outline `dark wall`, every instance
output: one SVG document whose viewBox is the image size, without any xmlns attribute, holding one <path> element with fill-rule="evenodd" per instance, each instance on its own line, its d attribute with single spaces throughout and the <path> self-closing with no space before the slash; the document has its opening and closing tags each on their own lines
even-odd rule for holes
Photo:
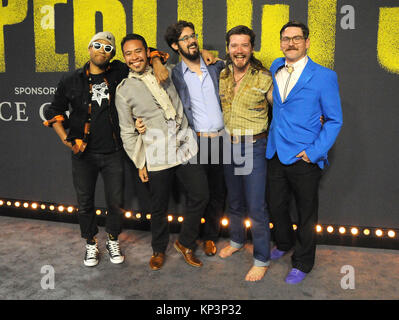
<svg viewBox="0 0 399 320">
<path fill-rule="evenodd" d="M 55 88 L 64 71 L 75 69 L 75 65 L 87 58 L 86 46 L 94 33 L 104 28 L 116 33 L 118 44 L 123 33 L 135 31 L 149 37 L 156 32 L 156 43 L 149 43 L 171 54 L 170 62 L 175 63 L 177 58 L 163 40 L 164 29 L 178 18 L 194 21 L 204 48 L 218 51 L 219 56 L 224 57 L 226 28 L 249 21 L 256 33 L 256 55 L 268 66 L 278 55 L 278 31 L 288 18 L 302 20 L 310 25 L 311 49 L 308 53 L 312 59 L 335 70 L 338 74 L 344 118 L 344 125 L 336 143 L 329 155 L 331 165 L 325 171 L 320 190 L 320 223 L 399 228 L 399 218 L 397 201 L 399 153 L 397 146 L 399 111 L 399 4 L 395 1 L 336 0 L 316 1 L 185 0 L 85 1 L 78 1 L 66 0 L 57 2 L 53 0 L 3 1 L 0 5 L 0 58 L 0 197 L 76 204 L 71 175 L 70 154 L 52 130 L 43 126 L 40 111 L 42 105 L 52 100 L 51 90 Z M 146 211 L 149 205 L 145 187 L 139 183 L 136 172 L 130 162 L 126 161 L 127 172 L 126 207 Z M 104 206 L 102 183 L 100 179 L 97 194 L 97 206 Z M 21 88 L 34 88 L 44 88 L 42 93 L 21 93 Z M 148 20 L 148 28 L 132 26 L 142 25 L 138 19 Z M 134 4 L 136 12 L 143 9 L 143 14 L 132 14 Z M 155 18 L 149 13 L 156 6 Z M 16 3 L 15 11 L 9 8 Z"/>
</svg>

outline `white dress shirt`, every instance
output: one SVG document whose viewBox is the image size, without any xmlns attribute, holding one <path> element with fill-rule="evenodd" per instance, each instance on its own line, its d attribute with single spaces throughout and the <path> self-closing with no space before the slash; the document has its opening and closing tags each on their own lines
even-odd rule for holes
<svg viewBox="0 0 399 320">
<path fill-rule="evenodd" d="M 307 56 L 303 57 L 303 58 L 291 65 L 294 69 L 291 76 L 288 86 L 286 96 L 287 97 L 292 89 L 296 84 L 298 80 L 308 61 L 308 57 Z M 277 71 L 276 75 L 276 79 L 281 99 L 284 103 L 284 91 L 286 84 L 286 82 L 289 76 L 289 72 L 287 70 L 287 62 L 285 66 Z"/>
</svg>

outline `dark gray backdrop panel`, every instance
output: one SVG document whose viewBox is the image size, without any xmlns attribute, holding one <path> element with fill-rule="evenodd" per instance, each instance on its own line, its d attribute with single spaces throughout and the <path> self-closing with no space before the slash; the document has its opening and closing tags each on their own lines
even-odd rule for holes
<svg viewBox="0 0 399 320">
<path fill-rule="evenodd" d="M 325 223 L 399 228 L 399 220 L 397 200 L 399 152 L 397 147 L 399 111 L 399 87 L 398 74 L 389 73 L 380 66 L 377 60 L 377 38 L 379 7 L 398 7 L 397 1 L 344 1 L 338 0 L 337 7 L 335 70 L 338 74 L 344 117 L 344 125 L 337 142 L 330 153 L 330 166 L 325 172 L 321 183 L 319 221 Z M 12 102 L 11 110 L 7 105 L 3 107 L 3 117 L 15 116 L 15 102 L 25 102 L 28 121 L 0 121 L 0 144 L 1 148 L 0 165 L 0 197 L 20 199 L 48 201 L 70 204 L 76 204 L 72 183 L 69 151 L 62 145 L 51 129 L 43 128 L 38 110 L 42 104 L 51 101 L 52 95 L 15 95 L 14 87 L 56 87 L 62 73 L 35 73 L 34 40 L 32 0 L 30 0 L 28 15 L 24 22 L 4 27 L 6 73 L 0 73 L 0 102 Z M 204 0 L 204 48 L 218 50 L 223 58 L 225 52 L 226 6 L 225 1 Z M 73 49 L 72 0 L 65 5 L 56 5 L 56 35 L 57 53 L 68 52 L 70 69 L 74 66 Z M 139 183 L 136 171 L 130 163 L 126 160 L 126 208 L 148 211 L 148 197 L 145 192 L 145 187 Z M 307 1 L 268 1 L 254 0 L 253 27 L 257 35 L 256 50 L 259 50 L 261 31 L 261 6 L 265 4 L 290 4 L 290 18 L 307 21 Z M 171 53 L 171 62 L 175 63 L 177 58 L 163 41 L 163 33 L 167 26 L 177 18 L 177 0 L 163 0 L 158 2 L 158 48 Z M 344 30 L 340 28 L 340 7 L 350 4 L 355 8 L 356 26 L 354 30 Z M 131 1 L 121 1 L 126 9 L 127 19 L 127 32 L 132 32 Z M 104 206 L 102 181 L 100 179 L 97 194 L 97 206 Z M 182 199 L 176 204 L 172 196 L 171 210 L 183 211 Z M 139 199 L 137 193 L 145 195 Z"/>
</svg>

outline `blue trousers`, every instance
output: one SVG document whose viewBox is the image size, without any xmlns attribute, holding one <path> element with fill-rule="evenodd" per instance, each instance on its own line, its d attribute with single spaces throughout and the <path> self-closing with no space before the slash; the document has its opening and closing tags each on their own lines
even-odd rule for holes
<svg viewBox="0 0 399 320">
<path fill-rule="evenodd" d="M 244 224 L 247 214 L 251 224 L 251 232 L 254 249 L 254 266 L 268 266 L 270 258 L 270 240 L 269 217 L 265 200 L 266 182 L 267 160 L 265 154 L 267 139 L 263 138 L 253 142 L 242 142 L 235 144 L 228 142 L 231 147 L 231 164 L 224 164 L 225 178 L 227 189 L 229 223 L 230 243 L 232 247 L 239 248 L 243 247 L 246 237 L 246 228 Z"/>
</svg>

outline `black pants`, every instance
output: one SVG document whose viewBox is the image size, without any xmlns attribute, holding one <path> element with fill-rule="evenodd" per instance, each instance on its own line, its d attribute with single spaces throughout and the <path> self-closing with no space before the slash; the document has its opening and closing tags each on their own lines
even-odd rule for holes
<svg viewBox="0 0 399 320">
<path fill-rule="evenodd" d="M 206 176 L 202 167 L 197 165 L 188 164 L 177 166 L 169 169 L 158 171 L 151 171 L 148 173 L 149 177 L 149 186 L 151 197 L 151 217 L 152 247 L 154 252 L 165 252 L 169 241 L 169 225 L 167 219 L 167 213 L 170 195 L 174 177 L 176 176 L 180 183 L 184 188 L 187 200 L 186 210 L 179 235 L 179 242 L 184 246 L 191 249 L 195 249 L 195 243 L 198 237 L 201 219 L 209 199 L 209 195 Z"/>
<path fill-rule="evenodd" d="M 106 227 L 106 232 L 112 234 L 115 238 L 122 232 L 122 217 L 123 213 L 122 208 L 123 204 L 124 184 L 124 170 L 123 151 L 121 150 L 113 153 L 107 154 L 84 153 L 81 158 L 72 157 L 72 165 L 73 181 L 77 197 L 79 211 L 78 216 L 81 232 L 81 236 L 86 239 L 92 239 L 98 232 L 94 203 L 96 182 L 99 174 L 103 177 L 104 184 L 105 198 L 107 206 Z"/>
<path fill-rule="evenodd" d="M 203 137 L 199 138 L 198 142 L 199 146 L 199 152 L 197 158 L 197 163 L 203 167 L 207 177 L 209 192 L 209 201 L 203 216 L 206 222 L 202 225 L 200 236 L 204 241 L 210 240 L 217 241 L 220 231 L 220 221 L 224 213 L 225 200 L 226 194 L 226 189 L 224 177 L 223 160 L 223 143 L 222 136 L 214 137 L 215 138 Z"/>
<path fill-rule="evenodd" d="M 272 159 L 268 161 L 267 178 L 267 198 L 268 206 L 272 221 L 275 227 L 274 232 L 277 248 L 283 251 L 287 251 L 294 247 L 294 252 L 292 256 L 292 266 L 306 273 L 310 272 L 313 267 L 315 259 L 316 243 L 315 227 L 318 219 L 318 193 L 319 183 L 321 176 L 321 169 L 315 164 L 310 164 L 300 160 L 291 165 L 285 165 L 281 163 L 276 155 Z M 289 210 L 289 204 L 292 194 L 294 195 L 298 217 L 298 227 L 295 233 L 292 227 L 292 223 Z"/>
</svg>

